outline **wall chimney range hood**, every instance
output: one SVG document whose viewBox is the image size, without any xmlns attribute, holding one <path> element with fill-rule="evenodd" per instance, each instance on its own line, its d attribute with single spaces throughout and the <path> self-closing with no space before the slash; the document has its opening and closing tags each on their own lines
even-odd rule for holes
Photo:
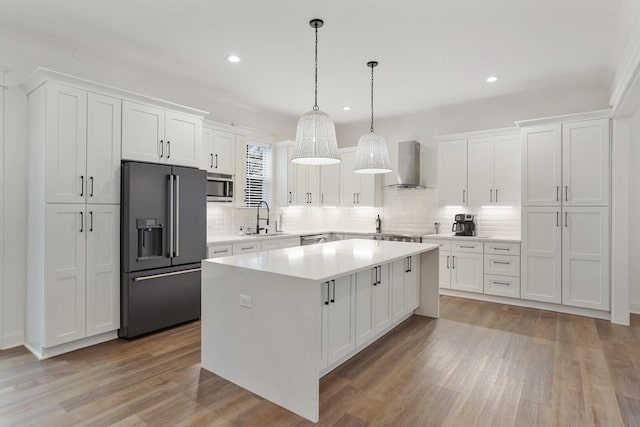
<svg viewBox="0 0 640 427">
<path fill-rule="evenodd" d="M 397 183 L 386 187 L 401 189 L 413 189 L 417 188 L 421 189 L 426 187 L 420 185 L 420 143 L 416 141 L 403 141 L 398 143 L 397 170 Z"/>
</svg>

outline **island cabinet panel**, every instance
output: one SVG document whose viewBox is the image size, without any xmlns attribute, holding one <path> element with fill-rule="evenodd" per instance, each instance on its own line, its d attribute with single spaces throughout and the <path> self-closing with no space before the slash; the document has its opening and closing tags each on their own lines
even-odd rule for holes
<svg viewBox="0 0 640 427">
<path fill-rule="evenodd" d="M 391 298 L 391 289 L 389 277 L 390 268 L 390 264 L 384 264 L 378 267 L 378 279 L 374 289 L 374 312 L 375 332 L 377 336 L 387 331 L 392 325 Z"/>
<path fill-rule="evenodd" d="M 377 265 L 374 269 L 362 271 L 355 274 L 356 286 L 356 346 L 359 347 L 374 338 L 375 336 L 374 293 L 375 286 L 377 285 L 378 268 Z"/>
<path fill-rule="evenodd" d="M 392 267 L 391 279 L 392 299 L 392 317 L 394 322 L 405 316 L 418 307 L 419 296 L 418 292 L 419 264 L 416 256 L 410 256 L 393 262 Z"/>
<path fill-rule="evenodd" d="M 356 345 L 355 332 L 355 302 L 354 281 L 350 275 L 330 281 L 330 303 L 328 307 L 327 323 L 327 348 L 328 354 L 327 358 L 329 365 L 344 357 L 354 350 Z"/>
</svg>

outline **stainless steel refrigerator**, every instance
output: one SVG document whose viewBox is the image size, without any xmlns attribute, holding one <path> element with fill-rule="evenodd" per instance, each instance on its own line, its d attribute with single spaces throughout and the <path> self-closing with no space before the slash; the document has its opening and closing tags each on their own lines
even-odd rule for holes
<svg viewBox="0 0 640 427">
<path fill-rule="evenodd" d="M 206 256 L 206 172 L 199 169 L 137 162 L 124 162 L 122 167 L 121 234 L 121 322 L 120 337 L 129 338 L 199 318 L 200 312 L 201 261 Z"/>
</svg>

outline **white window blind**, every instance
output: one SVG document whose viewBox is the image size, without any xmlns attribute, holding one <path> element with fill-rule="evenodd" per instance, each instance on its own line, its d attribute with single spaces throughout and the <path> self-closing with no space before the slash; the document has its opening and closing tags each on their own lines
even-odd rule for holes
<svg viewBox="0 0 640 427">
<path fill-rule="evenodd" d="M 244 202 L 246 207 L 256 207 L 261 200 L 263 200 L 270 204 L 271 188 L 271 147 L 268 145 L 249 142 L 246 145 L 245 193 L 245 198 Z"/>
</svg>

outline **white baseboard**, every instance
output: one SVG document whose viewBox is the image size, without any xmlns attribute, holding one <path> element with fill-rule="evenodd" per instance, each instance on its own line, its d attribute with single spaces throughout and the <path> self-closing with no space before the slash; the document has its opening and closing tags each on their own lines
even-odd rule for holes
<svg viewBox="0 0 640 427">
<path fill-rule="evenodd" d="M 629 306 L 630 309 L 630 313 L 635 314 L 640 314 L 640 302 L 636 301 L 632 301 Z"/>
<path fill-rule="evenodd" d="M 516 306 L 545 310 L 589 317 L 607 320 L 611 320 L 611 314 L 608 312 L 597 310 L 581 308 L 549 303 L 510 298 L 506 297 L 472 293 L 467 292 L 440 288 L 440 294 L 445 295 L 465 298 Z"/>
<path fill-rule="evenodd" d="M 40 360 L 45 359 L 73 351 L 83 348 L 98 344 L 118 338 L 117 331 L 116 330 L 71 342 L 47 348 L 35 348 L 27 343 L 23 345 L 36 356 Z"/>
<path fill-rule="evenodd" d="M 20 346 L 22 346 L 24 342 L 24 331 L 14 331 L 7 334 L 3 336 L 1 340 L 1 344 L 2 344 L 0 349 L 4 350 Z"/>
</svg>

